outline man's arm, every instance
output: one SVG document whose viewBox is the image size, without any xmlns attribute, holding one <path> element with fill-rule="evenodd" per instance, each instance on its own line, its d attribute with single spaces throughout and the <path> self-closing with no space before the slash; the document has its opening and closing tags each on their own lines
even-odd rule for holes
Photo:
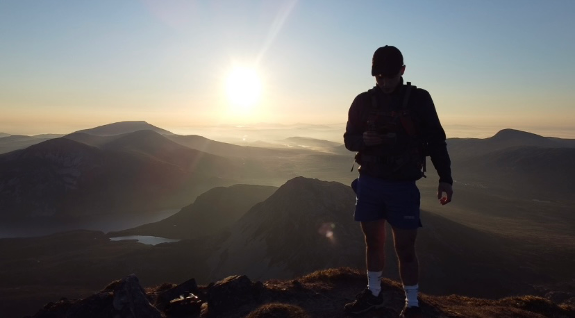
<svg viewBox="0 0 575 318">
<path fill-rule="evenodd" d="M 451 161 L 447 149 L 445 133 L 441 125 L 434 105 L 430 95 L 426 90 L 421 90 L 421 101 L 422 135 L 427 143 L 428 147 L 428 153 L 435 168 L 440 178 L 437 193 L 437 198 L 442 206 L 452 201 L 453 191 L 452 187 L 453 181 L 451 174 Z"/>
<path fill-rule="evenodd" d="M 451 174 L 451 163 L 446 144 L 446 136 L 439 119 L 432 99 L 429 93 L 424 90 L 419 90 L 421 100 L 420 106 L 417 106 L 421 112 L 421 134 L 427 144 L 428 149 L 428 153 L 435 168 L 440 178 L 438 182 L 443 183 L 453 184 L 453 180 Z"/>
<path fill-rule="evenodd" d="M 348 113 L 348 120 L 346 126 L 346 131 L 344 134 L 344 142 L 345 146 L 348 150 L 357 152 L 363 150 L 365 146 L 363 139 L 364 128 L 364 124 L 362 121 L 362 109 L 364 102 L 365 93 L 357 96 L 352 103 Z"/>
</svg>

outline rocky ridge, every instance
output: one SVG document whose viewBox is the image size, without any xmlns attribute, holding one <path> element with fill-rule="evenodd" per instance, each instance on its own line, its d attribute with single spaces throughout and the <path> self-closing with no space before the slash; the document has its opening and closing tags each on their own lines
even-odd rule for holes
<svg viewBox="0 0 575 318">
<path fill-rule="evenodd" d="M 114 281 L 102 290 L 87 298 L 79 300 L 71 300 L 64 298 L 48 304 L 36 314 L 26 318 L 63 318 L 136 317 L 140 318 L 201 317 L 245 317 L 249 318 L 264 317 L 346 317 L 342 310 L 344 304 L 353 300 L 353 296 L 365 287 L 365 276 L 357 270 L 349 268 L 337 268 L 317 271 L 297 279 L 285 280 L 252 281 L 245 275 L 235 275 L 205 286 L 197 286 L 195 280 L 191 279 L 179 285 L 166 283 L 155 287 L 141 288 L 137 276 L 131 275 L 121 280 Z M 544 297 L 530 296 L 511 297 L 495 300 L 490 300 L 453 295 L 447 296 L 435 296 L 420 294 L 420 303 L 425 317 L 433 318 L 444 317 L 476 317 L 480 318 L 493 317 L 505 318 L 518 317 L 575 317 L 575 296 L 560 304 Z M 362 317 L 398 317 L 405 299 L 400 283 L 383 278 L 382 285 L 386 308 L 357 316 Z"/>
</svg>

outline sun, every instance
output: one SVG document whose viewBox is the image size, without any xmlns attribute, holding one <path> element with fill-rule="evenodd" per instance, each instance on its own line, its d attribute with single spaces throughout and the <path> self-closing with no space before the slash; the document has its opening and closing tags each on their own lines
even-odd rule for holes
<svg viewBox="0 0 575 318">
<path fill-rule="evenodd" d="M 258 102 L 261 94 L 261 87 L 262 87 L 260 79 L 255 69 L 242 67 L 235 67 L 230 73 L 227 79 L 226 86 L 226 90 L 228 98 L 235 112 L 244 113 L 252 109 L 254 105 Z"/>
</svg>

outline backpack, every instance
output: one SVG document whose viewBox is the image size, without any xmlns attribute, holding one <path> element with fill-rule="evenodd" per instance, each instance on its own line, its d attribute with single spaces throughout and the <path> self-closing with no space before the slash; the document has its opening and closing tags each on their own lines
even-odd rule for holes
<svg viewBox="0 0 575 318">
<path fill-rule="evenodd" d="M 421 140 L 417 126 L 412 116 L 412 112 L 408 107 L 410 94 L 412 89 L 417 89 L 417 87 L 412 85 L 408 81 L 404 87 L 405 90 L 400 110 L 383 113 L 385 115 L 395 120 L 399 119 L 399 123 L 396 124 L 389 122 L 392 127 L 387 127 L 377 126 L 377 116 L 383 114 L 377 110 L 379 108 L 377 99 L 375 89 L 371 89 L 369 93 L 371 97 L 371 107 L 364 117 L 364 119 L 369 129 L 376 131 L 398 131 L 401 127 L 410 138 L 413 138 L 417 144 L 416 149 L 412 150 L 414 156 L 418 156 L 419 167 L 422 172 L 422 176 L 425 177 L 426 167 L 426 157 L 427 153 L 425 144 Z M 382 161 L 389 162 L 389 158 L 383 158 L 375 156 L 364 155 L 358 152 L 355 157 L 355 161 L 361 164 L 362 161 L 375 161 L 380 162 Z M 385 133 L 384 143 L 393 143 L 396 137 L 395 133 Z M 398 168 L 396 170 L 400 169 L 407 161 L 398 164 Z M 402 157 L 409 157 L 408 153 Z M 351 172 L 355 166 L 352 165 Z"/>
</svg>

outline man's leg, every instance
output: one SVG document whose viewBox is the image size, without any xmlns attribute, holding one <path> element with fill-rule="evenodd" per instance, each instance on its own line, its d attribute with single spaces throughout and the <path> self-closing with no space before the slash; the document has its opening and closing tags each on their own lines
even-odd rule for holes
<svg viewBox="0 0 575 318">
<path fill-rule="evenodd" d="M 361 226 L 365 237 L 366 249 L 366 262 L 368 273 L 367 272 L 368 280 L 368 287 L 374 296 L 378 296 L 381 289 L 381 277 L 384 266 L 385 258 L 384 252 L 385 242 L 385 219 L 366 222 L 361 222 Z"/>
<path fill-rule="evenodd" d="M 345 305 L 344 309 L 346 313 L 353 314 L 360 314 L 370 310 L 383 307 L 383 296 L 381 293 L 381 276 L 384 265 L 385 224 L 385 220 L 376 220 L 378 221 L 361 222 L 362 229 L 365 236 L 366 248 L 366 262 L 368 270 L 367 276 L 368 278 L 368 288 L 364 290 L 356 296 L 356 300 Z"/>
<path fill-rule="evenodd" d="M 417 298 L 418 292 L 419 266 L 417 256 L 415 250 L 415 243 L 417 235 L 417 229 L 408 230 L 393 228 L 394 245 L 398 257 L 400 276 L 401 277 L 406 295 L 406 307 L 417 307 L 419 306 Z"/>
</svg>

